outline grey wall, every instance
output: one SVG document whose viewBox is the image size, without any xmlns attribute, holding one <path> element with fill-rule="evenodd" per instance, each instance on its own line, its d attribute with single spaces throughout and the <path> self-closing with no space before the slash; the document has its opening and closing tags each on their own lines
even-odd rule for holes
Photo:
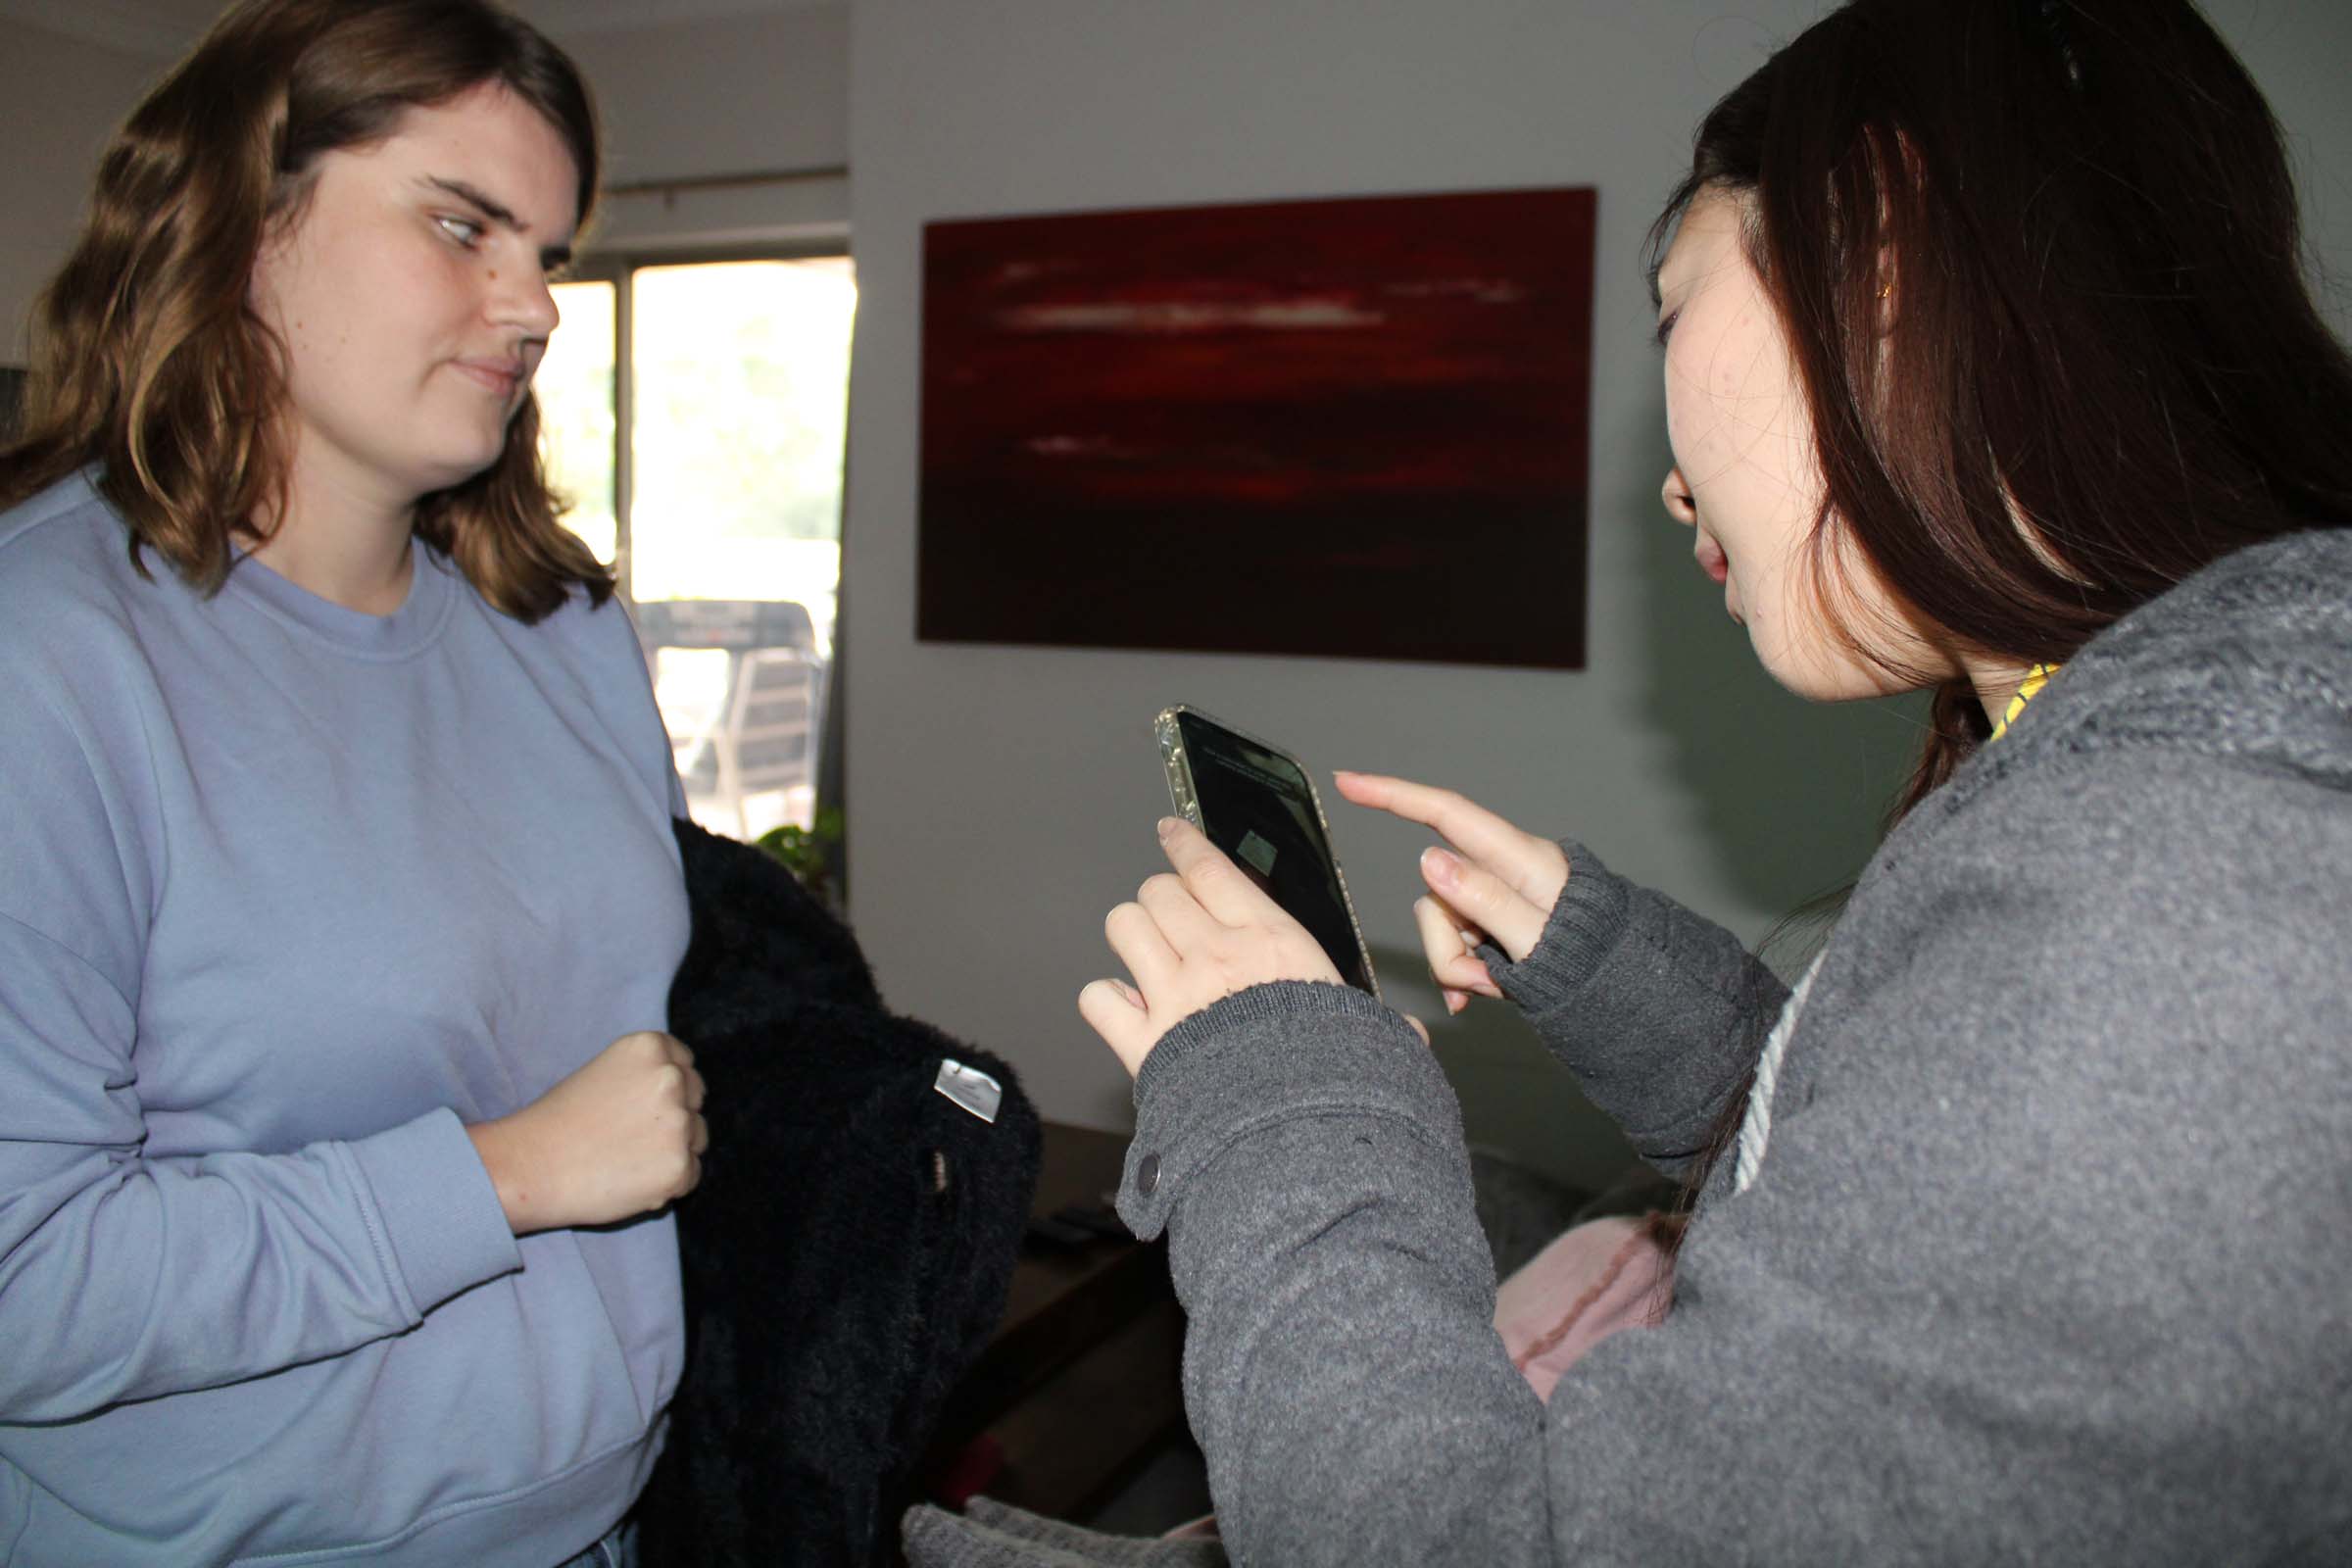
<svg viewBox="0 0 2352 1568">
<path fill-rule="evenodd" d="M 1102 4 L 1098 0 L 858 0 L 852 17 L 853 220 L 862 301 L 855 375 L 848 548 L 851 850 L 855 915 L 892 1003 L 993 1046 L 1016 1063 L 1047 1115 L 1115 1127 L 1130 1117 L 1125 1076 L 1073 1013 L 1078 987 L 1111 968 L 1099 920 L 1157 863 L 1150 825 L 1165 807 L 1148 721 L 1168 701 L 1189 700 L 1294 747 L 1313 764 L 1389 770 L 1451 783 L 1527 825 L 1582 835 L 1613 862 L 1756 938 L 1799 902 L 1857 870 L 1914 732 L 1904 704 L 1812 710 L 1765 681 L 1655 498 L 1668 454 L 1638 243 L 1705 106 L 1819 8 L 1799 0 L 1596 0 L 1580 6 L 1521 0 L 1190 0 L 1184 5 Z M 1590 669 L 1572 674 L 1397 664 L 918 644 L 913 640 L 920 224 L 933 218 L 1547 183 L 1599 187 Z M 1394 1000 L 1432 1020 L 1472 1131 L 1569 1177 L 1598 1178 L 1623 1156 L 1513 1024 L 1490 1007 L 1448 1025 L 1419 973 L 1408 911 L 1421 834 L 1341 807 L 1339 843 Z M 2345 8 L 2241 3 L 2216 8 L 2300 141 L 2306 169 L 2342 170 L 2352 158 L 2352 122 L 2339 79 L 2352 43 Z M 2352 271 L 2352 200 L 2337 174 L 2312 197 L 2329 256 Z"/>
<path fill-rule="evenodd" d="M 7 155 L 0 158 L 0 211 L 8 216 L 0 230 L 0 363 L 23 364 L 26 353 L 24 326 L 33 299 L 63 259 L 77 230 L 98 155 L 115 128 L 162 67 L 160 62 L 0 19 L 0 103 L 6 103 Z"/>
</svg>

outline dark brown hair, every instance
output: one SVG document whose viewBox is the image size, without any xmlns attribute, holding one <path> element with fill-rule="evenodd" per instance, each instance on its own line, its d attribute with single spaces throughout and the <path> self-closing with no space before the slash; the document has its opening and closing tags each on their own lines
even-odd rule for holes
<svg viewBox="0 0 2352 1568">
<path fill-rule="evenodd" d="M 1779 314 L 1808 408 L 1826 489 L 1808 543 L 1816 599 L 1858 656 L 1874 659 L 1866 629 L 1838 622 L 1837 542 L 1842 531 L 1887 589 L 1968 647 L 2022 662 L 2062 662 L 2104 627 L 2222 556 L 2269 536 L 2352 523 L 2352 361 L 2319 316 L 2303 279 L 2298 209 L 2277 124 L 2257 87 L 2226 45 L 2185 0 L 1854 0 L 1795 39 L 1718 103 L 1699 125 L 1691 165 L 1649 233 L 1650 276 L 1681 216 L 1702 192 L 1725 191 L 1742 202 L 1747 256 Z M 1899 820 L 1984 743 L 1990 728 L 1969 684 L 1938 683 L 1921 758 L 1890 816 Z M 1686 1209 L 1738 1135 L 1750 1094 L 1733 1097 L 1685 1181 Z M 1809 903 L 1784 925 L 1816 920 L 1843 892 Z"/>
<path fill-rule="evenodd" d="M 1721 189 L 1742 200 L 1749 257 L 1781 317 L 1810 414 L 1827 493 L 1810 540 L 1816 592 L 1833 607 L 1836 529 L 1892 593 L 1966 648 L 2023 662 L 2062 662 L 2101 629 L 2213 561 L 2264 537 L 2352 521 L 2352 364 L 2316 310 L 2303 278 L 2297 204 L 2278 129 L 2261 93 L 2229 48 L 2185 0 L 1855 0 L 1800 35 L 1720 102 L 1698 127 L 1691 166 L 1650 233 L 1651 268 L 1684 210 L 1701 193 Z M 1982 743 L 1988 727 L 1965 681 L 1939 686 L 1923 757 L 1894 815 L 1907 811 Z"/>
<path fill-rule="evenodd" d="M 299 212 L 322 154 L 390 137 L 404 115 L 495 83 L 533 108 L 558 131 L 574 161 L 579 220 L 587 221 L 599 181 L 599 141 L 590 96 L 572 62 L 532 26 L 481 0 L 244 0 L 136 108 L 103 156 L 82 236 L 35 310 L 29 398 L 20 439 L 0 457 L 0 505 L 13 505 L 88 464 L 99 466 L 99 486 L 128 523 L 133 564 L 150 548 L 201 591 L 217 590 L 233 562 L 232 534 L 262 526 L 283 497 L 287 457 L 277 422 L 285 392 L 281 345 L 248 307 L 249 278 L 268 232 Z M 576 585 L 600 603 L 612 592 L 612 576 L 563 525 L 539 466 L 537 401 L 526 398 L 490 468 L 418 502 L 414 527 L 499 609 L 530 621 L 553 612 Z"/>
</svg>

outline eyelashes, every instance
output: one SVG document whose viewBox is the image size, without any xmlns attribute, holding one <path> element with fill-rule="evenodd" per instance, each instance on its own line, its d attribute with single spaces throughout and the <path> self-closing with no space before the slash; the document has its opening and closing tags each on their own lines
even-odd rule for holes
<svg viewBox="0 0 2352 1568">
<path fill-rule="evenodd" d="M 1668 314 L 1659 321 L 1654 336 L 1655 345 L 1662 350 L 1666 347 L 1681 313 L 1678 309 Z"/>
</svg>

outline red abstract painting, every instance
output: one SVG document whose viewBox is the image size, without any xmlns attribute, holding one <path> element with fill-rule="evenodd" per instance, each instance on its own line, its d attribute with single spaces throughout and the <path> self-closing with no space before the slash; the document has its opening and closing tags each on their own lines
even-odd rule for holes
<svg viewBox="0 0 2352 1568">
<path fill-rule="evenodd" d="M 1313 201 L 934 222 L 925 231 L 918 637 L 938 640 L 1376 658 L 1581 668 L 1584 657 L 1594 191 L 1579 188 Z"/>
</svg>

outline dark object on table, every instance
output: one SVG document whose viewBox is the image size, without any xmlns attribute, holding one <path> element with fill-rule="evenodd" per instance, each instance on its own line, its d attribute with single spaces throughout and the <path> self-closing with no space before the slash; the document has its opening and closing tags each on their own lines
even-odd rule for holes
<svg viewBox="0 0 2352 1568">
<path fill-rule="evenodd" d="M 1067 1204 L 1048 1214 L 1035 1214 L 1029 1220 L 1024 1239 L 1030 1243 L 1062 1248 L 1082 1248 L 1100 1241 L 1127 1242 L 1132 1236 L 1110 1202 Z"/>
<path fill-rule="evenodd" d="M 917 1022 L 887 1014 L 853 936 L 763 852 L 678 822 L 694 934 L 671 994 L 671 1028 L 692 1047 L 708 1086 L 710 1145 L 701 1188 L 677 1207 L 687 1313 L 687 1368 L 672 1406 L 668 1446 L 639 1504 L 645 1568 L 887 1563 L 914 1470 L 946 1395 L 997 1327 L 1038 1171 L 1037 1116 L 1003 1063 Z M 933 1089 L 944 1057 L 980 1069 L 1004 1086 L 993 1125 Z"/>
<path fill-rule="evenodd" d="M 1073 1203 L 1057 1209 L 1050 1216 L 1053 1220 L 1086 1233 L 1098 1239 L 1128 1240 L 1132 1234 L 1118 1215 L 1112 1203 L 1106 1200 L 1094 1203 Z"/>
</svg>

